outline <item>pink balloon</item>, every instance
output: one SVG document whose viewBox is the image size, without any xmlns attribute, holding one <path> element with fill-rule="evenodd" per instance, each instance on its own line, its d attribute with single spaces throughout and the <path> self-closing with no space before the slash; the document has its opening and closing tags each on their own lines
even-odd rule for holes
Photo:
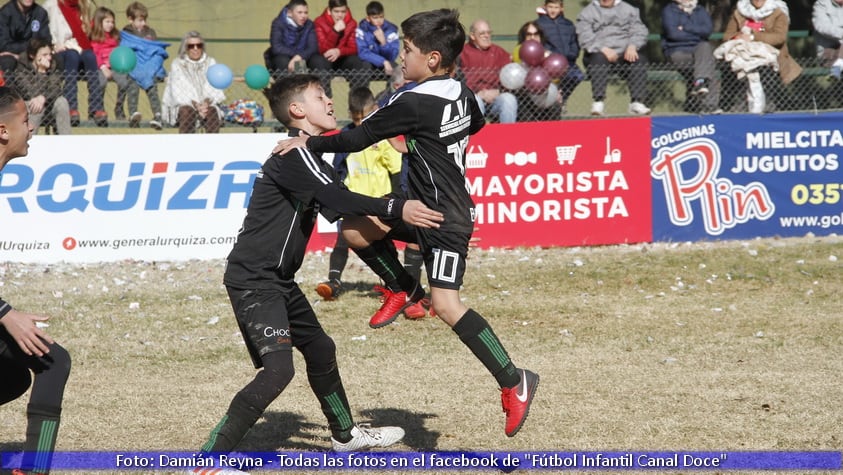
<svg viewBox="0 0 843 475">
<path fill-rule="evenodd" d="M 550 74 L 541 67 L 532 67 L 527 73 L 525 80 L 524 88 L 534 94 L 540 94 L 546 91 L 551 81 Z"/>
<path fill-rule="evenodd" d="M 542 68 L 549 74 L 551 78 L 556 79 L 564 77 L 567 72 L 569 65 L 567 58 L 565 56 L 558 53 L 552 53 L 543 60 Z"/>
<path fill-rule="evenodd" d="M 537 66 L 541 65 L 544 58 L 544 48 L 540 42 L 533 40 L 526 40 L 521 45 L 519 52 L 519 56 L 523 63 L 529 66 Z"/>
</svg>

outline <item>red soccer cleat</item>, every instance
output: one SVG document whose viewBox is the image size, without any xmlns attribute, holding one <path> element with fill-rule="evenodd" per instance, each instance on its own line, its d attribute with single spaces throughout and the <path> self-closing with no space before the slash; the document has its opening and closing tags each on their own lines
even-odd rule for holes
<svg viewBox="0 0 843 475">
<path fill-rule="evenodd" d="M 426 317 L 427 312 L 421 301 L 416 303 L 411 305 L 404 310 L 404 314 L 407 319 L 415 320 L 420 319 Z"/>
<path fill-rule="evenodd" d="M 417 285 L 412 294 L 408 296 L 407 292 L 402 291 L 396 292 L 380 286 L 376 286 L 375 290 L 382 293 L 381 300 L 383 304 L 379 310 L 371 317 L 369 324 L 371 328 L 379 328 L 387 325 L 391 323 L 406 309 L 422 299 L 425 293 L 422 287 Z"/>
<path fill-rule="evenodd" d="M 503 410 L 506 415 L 506 421 L 505 432 L 508 437 L 512 437 L 516 435 L 525 421 L 539 381 L 539 376 L 531 371 L 522 369 L 518 369 L 521 374 L 521 379 L 518 385 L 512 388 L 501 388 L 501 399 Z"/>
</svg>

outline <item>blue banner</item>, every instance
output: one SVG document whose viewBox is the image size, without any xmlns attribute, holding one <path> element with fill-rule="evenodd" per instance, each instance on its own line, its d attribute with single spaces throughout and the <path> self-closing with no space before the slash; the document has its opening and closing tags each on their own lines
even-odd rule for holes
<svg viewBox="0 0 843 475">
<path fill-rule="evenodd" d="M 843 117 L 842 113 L 827 113 L 819 115 L 791 114 L 660 117 L 652 118 L 652 130 L 650 174 L 653 180 L 653 241 L 755 238 L 753 237 L 820 235 L 843 232 L 843 174 L 840 169 L 840 155 L 843 150 L 843 134 L 840 127 Z"/>
<path fill-rule="evenodd" d="M 488 470 L 508 472 L 515 470 L 561 471 L 572 470 L 583 471 L 600 470 L 625 471 L 658 470 L 680 471 L 715 470 L 773 470 L 784 471 L 841 470 L 841 453 L 829 451 L 792 452 L 778 451 L 733 452 L 727 451 L 694 452 L 690 451 L 652 451 L 605 452 L 597 451 L 570 452 L 531 451 L 527 452 L 378 452 L 356 453 L 312 452 L 249 452 L 226 454 L 208 454 L 193 452 L 57 452 L 52 455 L 52 469 L 80 471 L 109 470 L 128 470 L 148 473 L 158 471 L 177 471 L 194 468 L 229 468 L 248 471 L 350 470 L 376 471 L 415 470 L 419 471 Z M 24 453 L 2 452 L 0 456 L 0 469 L 19 468 Z"/>
</svg>

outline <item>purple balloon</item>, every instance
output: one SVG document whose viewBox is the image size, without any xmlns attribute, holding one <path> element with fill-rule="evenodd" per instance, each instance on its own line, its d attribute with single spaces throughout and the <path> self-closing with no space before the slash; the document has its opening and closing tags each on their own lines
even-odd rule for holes
<svg viewBox="0 0 843 475">
<path fill-rule="evenodd" d="M 545 52 L 542 44 L 534 40 L 526 40 L 521 45 L 519 52 L 519 56 L 523 63 L 529 66 L 538 66 L 542 64 Z"/>
<path fill-rule="evenodd" d="M 550 74 L 541 67 L 532 67 L 527 73 L 525 80 L 524 88 L 534 94 L 540 94 L 546 91 L 551 81 Z"/>
<path fill-rule="evenodd" d="M 543 60 L 542 68 L 549 74 L 551 78 L 556 79 L 564 77 L 569 67 L 568 61 L 566 57 L 558 53 L 552 53 Z"/>
</svg>

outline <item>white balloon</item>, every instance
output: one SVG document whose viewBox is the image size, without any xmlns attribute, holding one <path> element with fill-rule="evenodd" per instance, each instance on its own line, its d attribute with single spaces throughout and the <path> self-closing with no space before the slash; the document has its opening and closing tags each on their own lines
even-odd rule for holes
<svg viewBox="0 0 843 475">
<path fill-rule="evenodd" d="M 499 77 L 502 86 L 507 89 L 512 90 L 517 90 L 524 86 L 527 70 L 522 64 L 513 62 L 506 65 L 501 69 Z"/>
<path fill-rule="evenodd" d="M 539 94 L 535 94 L 531 95 L 531 99 L 534 104 L 538 107 L 543 109 L 548 108 L 552 106 L 557 103 L 558 95 L 559 91 L 557 86 L 552 82 L 548 85 L 548 89 L 545 93 Z"/>
</svg>

